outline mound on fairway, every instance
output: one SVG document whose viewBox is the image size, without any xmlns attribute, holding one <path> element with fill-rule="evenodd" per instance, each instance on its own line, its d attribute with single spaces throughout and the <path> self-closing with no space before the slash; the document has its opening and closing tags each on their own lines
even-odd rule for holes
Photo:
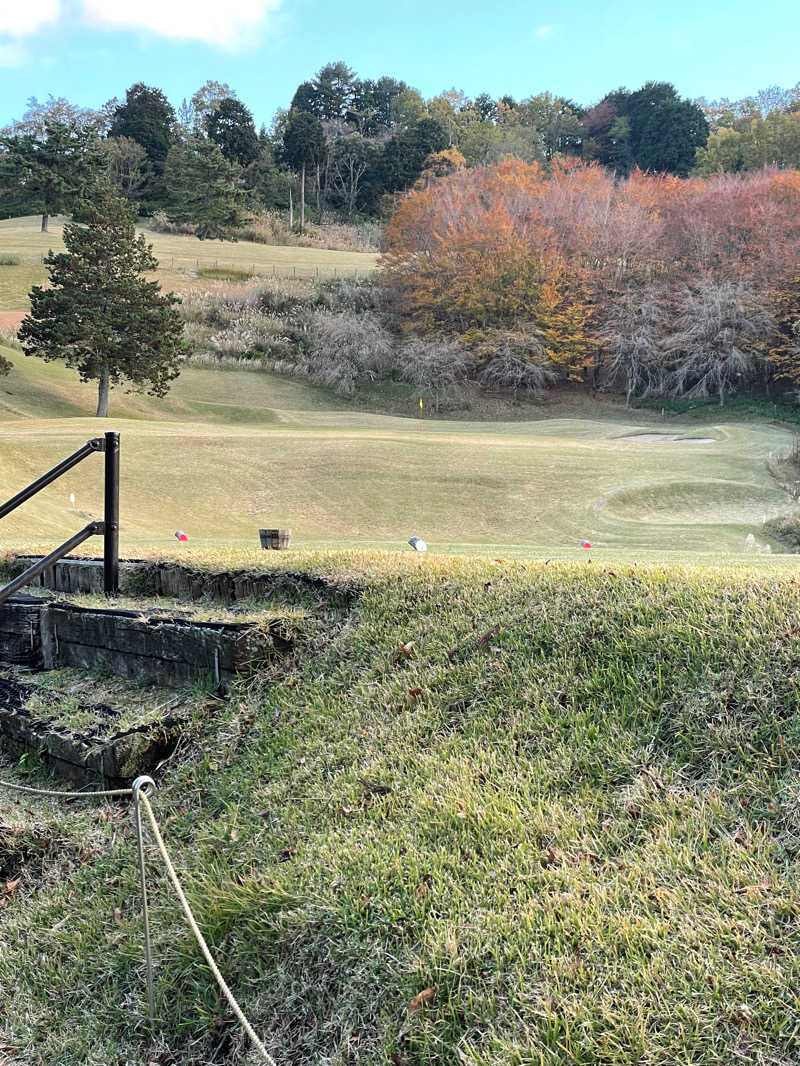
<svg viewBox="0 0 800 1066">
<path fill-rule="evenodd" d="M 361 604 L 348 625 L 324 641 L 312 632 L 288 678 L 239 691 L 229 705 L 209 710 L 161 773 L 154 803 L 192 905 L 231 986 L 278 1062 L 488 1066 L 794 1063 L 800 1049 L 800 844 L 799 587 L 793 579 L 559 564 L 519 565 L 353 555 L 296 559 L 290 566 L 361 588 Z M 0 790 L 0 864 L 15 886 L 0 909 L 0 1043 L 14 1059 L 70 1065 L 151 1061 L 134 843 L 125 809 L 13 797 Z M 149 850 L 159 1039 L 157 1059 L 177 1065 L 254 1061 L 181 919 L 155 853 Z M 48 779 L 24 768 L 14 779 L 38 786 Z"/>
<path fill-rule="evenodd" d="M 760 536 L 763 519 L 787 512 L 791 502 L 765 468 L 769 451 L 789 449 L 789 432 L 769 425 L 724 423 L 701 431 L 717 440 L 708 447 L 641 445 L 619 438 L 638 429 L 625 411 L 607 419 L 544 417 L 528 422 L 425 421 L 357 411 L 333 394 L 261 372 L 185 369 L 165 401 L 114 391 L 111 420 L 84 417 L 94 406 L 94 389 L 65 368 L 8 352 L 16 368 L 0 382 L 0 484 L 9 496 L 92 436 L 110 427 L 122 431 L 122 543 L 127 550 L 169 544 L 175 529 L 186 530 L 191 542 L 255 544 L 258 527 L 291 528 L 295 545 L 401 546 L 413 532 L 424 537 L 433 550 L 477 550 L 528 555 L 573 550 L 587 537 L 596 548 L 625 552 L 741 552 L 749 532 Z M 3 521 L 3 541 L 27 547 L 66 538 L 84 516 L 102 512 L 100 462 L 83 464 Z M 76 516 L 68 499 L 76 496 Z"/>
</svg>

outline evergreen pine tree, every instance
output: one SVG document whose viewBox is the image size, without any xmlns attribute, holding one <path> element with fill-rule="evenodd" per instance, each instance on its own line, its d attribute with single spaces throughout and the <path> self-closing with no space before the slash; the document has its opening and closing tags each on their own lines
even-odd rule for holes
<svg viewBox="0 0 800 1066">
<path fill-rule="evenodd" d="M 26 355 L 38 356 L 48 361 L 62 361 L 79 372 L 82 381 L 98 380 L 97 416 L 107 417 L 110 386 L 124 382 L 157 396 L 164 396 L 179 372 L 182 324 L 174 305 L 180 301 L 172 293 L 162 294 L 158 282 L 146 280 L 141 274 L 157 269 L 157 262 L 143 236 L 136 236 L 133 209 L 102 186 L 82 214 L 85 224 L 73 223 L 64 227 L 65 252 L 49 254 L 44 260 L 49 269 L 51 288 L 34 287 L 31 293 L 31 310 L 22 323 L 18 335 Z"/>
</svg>

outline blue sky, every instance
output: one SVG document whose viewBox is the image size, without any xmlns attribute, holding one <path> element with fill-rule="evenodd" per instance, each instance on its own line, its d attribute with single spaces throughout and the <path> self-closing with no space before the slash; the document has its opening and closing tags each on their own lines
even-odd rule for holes
<svg viewBox="0 0 800 1066">
<path fill-rule="evenodd" d="M 387 74 L 404 79 L 428 97 L 453 86 L 473 95 L 482 91 L 523 97 L 547 89 L 589 105 L 620 84 L 634 89 L 647 79 L 671 80 L 684 96 L 738 97 L 772 84 L 790 86 L 800 81 L 800 13 L 797 0 L 766 0 L 758 6 L 747 0 L 673 0 L 669 4 L 627 0 L 574 0 L 568 5 L 510 0 L 500 2 L 413 0 L 383 4 L 361 0 L 0 0 L 0 126 L 21 114 L 29 97 L 65 96 L 81 106 L 98 106 L 138 80 L 162 88 L 176 106 L 209 78 L 228 82 L 253 112 L 257 123 L 269 122 L 277 107 L 287 106 L 295 87 L 327 61 L 343 59 L 364 78 Z"/>
</svg>

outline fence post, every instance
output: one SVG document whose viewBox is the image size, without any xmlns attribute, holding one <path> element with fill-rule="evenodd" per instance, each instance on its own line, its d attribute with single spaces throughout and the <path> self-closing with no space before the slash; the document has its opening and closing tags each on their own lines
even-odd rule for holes
<svg viewBox="0 0 800 1066">
<path fill-rule="evenodd" d="M 105 432 L 104 541 L 104 591 L 106 595 L 116 595 L 119 591 L 119 480 L 120 446 L 119 432 L 114 431 Z"/>
</svg>

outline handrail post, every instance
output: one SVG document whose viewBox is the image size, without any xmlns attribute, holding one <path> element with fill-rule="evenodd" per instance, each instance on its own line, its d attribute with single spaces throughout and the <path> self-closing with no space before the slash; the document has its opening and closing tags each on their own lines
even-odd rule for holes
<svg viewBox="0 0 800 1066">
<path fill-rule="evenodd" d="M 106 595 L 116 595 L 119 591 L 119 484 L 120 444 L 119 433 L 115 431 L 105 432 L 104 538 L 104 591 Z"/>
</svg>

